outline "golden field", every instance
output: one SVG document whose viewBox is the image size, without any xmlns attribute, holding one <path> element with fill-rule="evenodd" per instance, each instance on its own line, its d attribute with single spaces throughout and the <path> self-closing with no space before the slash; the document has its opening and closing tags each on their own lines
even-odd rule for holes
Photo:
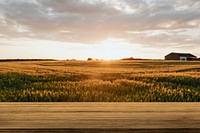
<svg viewBox="0 0 200 133">
<path fill-rule="evenodd" d="M 34 61 L 0 62 L 0 101 L 3 102 L 75 102 L 187 102 L 200 102 L 200 61 L 175 61 L 153 60 L 124 60 L 122 61 Z"/>
</svg>

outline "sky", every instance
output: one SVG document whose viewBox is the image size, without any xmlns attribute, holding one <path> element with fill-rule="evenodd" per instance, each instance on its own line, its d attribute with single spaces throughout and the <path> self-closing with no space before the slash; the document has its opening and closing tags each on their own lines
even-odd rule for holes
<svg viewBox="0 0 200 133">
<path fill-rule="evenodd" d="M 182 52 L 191 53 L 199 57 L 200 57 L 200 0 L 0 0 L 0 59 L 21 58 L 65 59 L 86 59 L 89 57 L 101 59 L 118 59 L 130 57 L 152 59 L 163 59 L 165 55 L 171 52 Z"/>
</svg>

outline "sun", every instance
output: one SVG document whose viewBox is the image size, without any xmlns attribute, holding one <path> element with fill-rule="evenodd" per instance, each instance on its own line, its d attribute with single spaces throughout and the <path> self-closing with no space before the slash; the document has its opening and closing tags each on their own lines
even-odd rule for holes
<svg viewBox="0 0 200 133">
<path fill-rule="evenodd" d="M 92 53 L 93 57 L 95 58 L 107 60 L 122 59 L 120 58 L 124 57 L 126 52 L 122 49 L 122 45 L 118 42 L 116 42 L 118 41 L 113 39 L 110 39 L 106 40 L 99 44 L 93 46 Z"/>
</svg>

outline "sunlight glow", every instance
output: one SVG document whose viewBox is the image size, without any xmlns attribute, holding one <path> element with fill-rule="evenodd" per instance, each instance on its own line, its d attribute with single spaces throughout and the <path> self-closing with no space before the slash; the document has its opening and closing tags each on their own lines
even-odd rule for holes
<svg viewBox="0 0 200 133">
<path fill-rule="evenodd" d="M 123 44 L 123 40 L 115 39 L 117 40 L 113 39 L 109 39 L 105 40 L 101 43 L 97 45 L 94 46 L 92 50 L 92 53 L 91 54 L 96 58 L 107 60 L 118 59 L 126 55 L 127 51 L 125 51 L 121 48 L 123 48 L 122 42 Z M 121 40 L 121 44 L 120 42 Z"/>
<path fill-rule="evenodd" d="M 37 40 L 24 38 L 14 38 L 9 40 L 5 39 L 0 39 L 1 40 L 0 51 L 1 55 L 0 59 L 9 59 L 9 58 L 13 59 L 20 58 L 45 59 L 70 59 L 85 60 L 90 57 L 91 58 L 95 59 L 112 60 L 126 58 L 131 57 L 135 58 L 156 59 L 163 59 L 164 55 L 174 50 L 176 51 L 180 51 L 179 47 L 173 47 L 164 49 L 166 50 L 162 50 L 159 48 L 154 48 L 144 47 L 140 44 L 131 44 L 122 39 L 109 38 L 101 42 L 96 44 L 72 43 L 68 43 L 56 41 L 41 40 Z M 191 50 L 194 50 L 197 54 L 200 49 L 198 47 L 198 49 L 194 47 L 195 48 Z M 158 50 L 160 52 L 160 56 L 156 55 Z M 142 53 L 147 53 L 145 54 Z"/>
</svg>

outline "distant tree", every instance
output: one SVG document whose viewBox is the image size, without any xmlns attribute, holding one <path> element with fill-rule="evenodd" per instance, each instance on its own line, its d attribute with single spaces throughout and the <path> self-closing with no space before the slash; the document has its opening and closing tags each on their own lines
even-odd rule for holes
<svg viewBox="0 0 200 133">
<path fill-rule="evenodd" d="M 87 61 L 92 61 L 93 59 L 92 58 L 88 58 Z"/>
</svg>

